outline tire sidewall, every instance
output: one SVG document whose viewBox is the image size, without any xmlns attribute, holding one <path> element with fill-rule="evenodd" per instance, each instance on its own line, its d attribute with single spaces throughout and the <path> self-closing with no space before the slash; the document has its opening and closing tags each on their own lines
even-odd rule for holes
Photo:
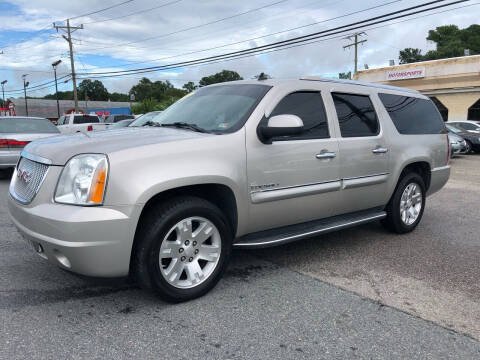
<svg viewBox="0 0 480 360">
<path fill-rule="evenodd" d="M 172 302 L 179 302 L 189 300 L 203 295 L 216 285 L 222 276 L 231 253 L 232 241 L 231 231 L 225 218 L 221 212 L 212 204 L 202 201 L 198 201 L 187 207 L 183 206 L 175 207 L 170 211 L 164 214 L 153 226 L 149 233 L 147 241 L 150 245 L 147 254 L 146 264 L 148 271 L 152 288 L 156 292 L 165 299 Z M 219 261 L 214 270 L 207 279 L 200 284 L 192 288 L 186 289 L 177 288 L 168 283 L 161 273 L 159 258 L 160 248 L 164 238 L 174 225 L 180 221 L 190 217 L 202 217 L 207 219 L 213 223 L 217 228 L 220 234 L 221 240 L 221 252 Z"/>
<path fill-rule="evenodd" d="M 396 226 L 400 232 L 404 233 L 412 231 L 418 224 L 422 218 L 426 203 L 426 191 L 424 182 L 421 176 L 415 173 L 409 173 L 403 177 L 398 186 L 392 202 L 392 210 L 393 220 Z M 410 225 L 405 224 L 401 219 L 400 208 L 400 203 L 402 195 L 406 187 L 413 183 L 414 183 L 420 187 L 422 194 L 422 206 L 419 215 L 415 221 L 415 222 Z"/>
</svg>

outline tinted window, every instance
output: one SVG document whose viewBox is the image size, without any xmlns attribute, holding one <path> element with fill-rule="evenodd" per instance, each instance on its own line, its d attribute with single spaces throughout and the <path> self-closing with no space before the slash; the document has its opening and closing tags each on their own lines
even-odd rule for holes
<svg viewBox="0 0 480 360">
<path fill-rule="evenodd" d="M 65 116 L 62 116 L 58 119 L 57 124 L 59 125 L 63 125 L 65 120 Z"/>
<path fill-rule="evenodd" d="M 385 107 L 399 133 L 404 134 L 437 134 L 441 133 L 445 130 L 444 123 L 440 114 L 434 103 L 430 100 L 422 99 L 411 97 L 388 94 L 379 94 L 380 99 Z"/>
<path fill-rule="evenodd" d="M 97 116 L 89 115 L 76 115 L 75 114 L 73 123 L 75 124 L 92 123 L 99 123 L 99 119 Z"/>
<path fill-rule="evenodd" d="M 298 116 L 304 122 L 304 130 L 301 134 L 293 136 L 277 137 L 273 139 L 274 141 L 285 140 L 325 138 L 329 138 L 328 124 L 323 102 L 322 98 L 319 92 L 296 92 L 286 96 L 280 101 L 272 112 L 270 117 L 287 114 Z M 264 119 L 261 125 L 266 126 L 269 120 Z"/>
<path fill-rule="evenodd" d="M 0 133 L 60 133 L 56 126 L 52 124 L 49 120 L 45 119 L 39 119 L 17 118 L 0 118 Z"/>
<path fill-rule="evenodd" d="M 369 96 L 339 93 L 332 93 L 332 95 L 336 110 L 342 137 L 357 137 L 374 136 L 379 133 L 379 124 L 375 110 Z"/>
<path fill-rule="evenodd" d="M 453 124 L 466 130 L 480 130 L 480 127 L 477 125 L 470 123 L 453 123 Z"/>
</svg>

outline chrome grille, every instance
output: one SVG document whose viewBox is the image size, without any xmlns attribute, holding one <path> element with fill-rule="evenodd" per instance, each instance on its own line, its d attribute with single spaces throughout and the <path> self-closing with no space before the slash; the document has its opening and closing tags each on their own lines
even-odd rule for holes
<svg viewBox="0 0 480 360">
<path fill-rule="evenodd" d="M 22 157 L 18 164 L 13 178 L 12 179 L 12 185 L 10 191 L 13 197 L 23 203 L 30 203 L 38 192 L 47 172 L 49 166 L 44 164 L 32 161 L 26 158 Z"/>
</svg>

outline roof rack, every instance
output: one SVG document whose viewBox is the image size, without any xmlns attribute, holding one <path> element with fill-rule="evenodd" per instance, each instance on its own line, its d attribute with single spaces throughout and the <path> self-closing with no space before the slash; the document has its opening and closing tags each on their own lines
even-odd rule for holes
<svg viewBox="0 0 480 360">
<path fill-rule="evenodd" d="M 349 84 L 372 87 L 405 92 L 418 94 L 421 93 L 416 90 L 405 88 L 388 85 L 358 81 L 354 80 L 342 79 L 335 79 L 325 78 L 313 76 L 305 76 L 300 78 L 300 80 L 316 81 L 329 82 L 338 83 Z"/>
</svg>

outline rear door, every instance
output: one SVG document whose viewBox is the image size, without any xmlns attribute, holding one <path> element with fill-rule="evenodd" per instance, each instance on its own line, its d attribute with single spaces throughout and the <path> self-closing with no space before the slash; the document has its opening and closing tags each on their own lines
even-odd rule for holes
<svg viewBox="0 0 480 360">
<path fill-rule="evenodd" d="M 372 208 L 386 204 L 387 188 L 387 181 L 389 177 L 389 150 L 388 143 L 377 114 L 370 89 L 363 87 L 359 89 L 342 85 L 335 88 L 330 92 L 332 105 L 336 113 L 336 125 L 338 129 L 338 138 L 340 161 L 340 177 L 342 181 L 342 191 L 341 212 L 344 213 Z"/>
</svg>

